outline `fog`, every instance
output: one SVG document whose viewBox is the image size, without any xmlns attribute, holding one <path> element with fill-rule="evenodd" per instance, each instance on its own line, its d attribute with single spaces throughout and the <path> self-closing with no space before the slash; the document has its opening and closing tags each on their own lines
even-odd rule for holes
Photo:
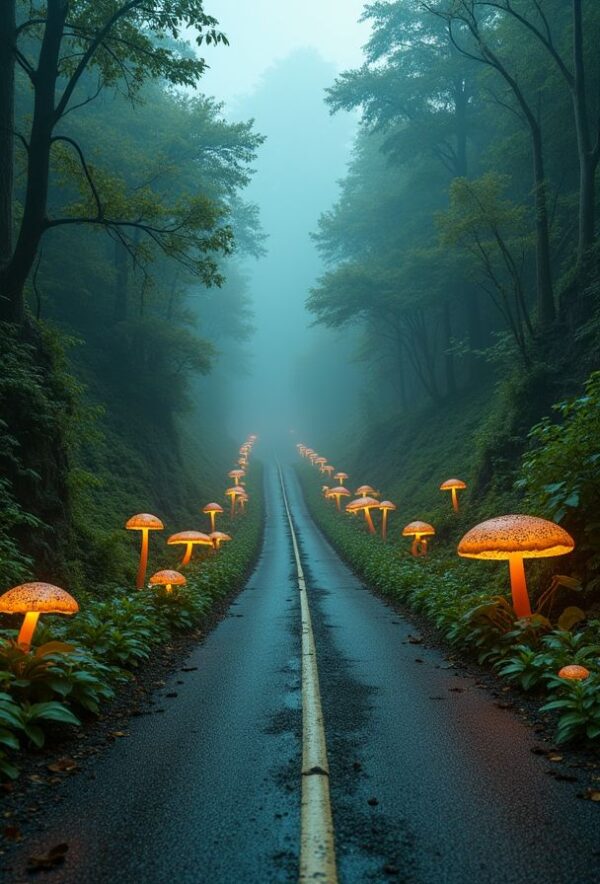
<svg viewBox="0 0 600 884">
<path fill-rule="evenodd" d="M 305 299 L 323 267 L 309 234 L 314 231 L 320 214 L 331 207 L 338 193 L 338 180 L 344 175 L 351 150 L 357 119 L 349 114 L 331 116 L 324 102 L 324 89 L 333 82 L 337 70 L 313 48 L 297 49 L 267 70 L 253 93 L 235 104 L 235 118 L 256 118 L 256 129 L 268 138 L 260 151 L 255 176 L 246 196 L 260 207 L 261 222 L 267 236 L 265 257 L 245 265 L 250 277 L 256 332 L 250 344 L 250 375 L 240 383 L 234 399 L 237 405 L 232 416 L 232 429 L 256 428 L 259 433 L 308 432 L 324 409 L 338 409 L 346 394 L 341 384 L 347 380 L 348 365 L 337 357 L 337 370 L 325 371 L 332 334 L 310 327 L 311 318 L 304 308 Z M 318 354 L 320 375 L 314 376 L 313 365 Z"/>
</svg>

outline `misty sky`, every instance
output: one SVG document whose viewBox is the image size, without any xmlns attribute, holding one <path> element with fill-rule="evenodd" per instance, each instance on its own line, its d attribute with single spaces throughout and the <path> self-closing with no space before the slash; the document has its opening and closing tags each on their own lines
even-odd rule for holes
<svg viewBox="0 0 600 884">
<path fill-rule="evenodd" d="M 229 48 L 216 47 L 203 53 L 211 67 L 203 79 L 202 87 L 207 93 L 227 102 L 254 91 L 262 75 L 274 62 L 284 59 L 296 49 L 309 47 L 315 49 L 337 71 L 358 65 L 361 59 L 361 46 L 367 39 L 369 30 L 367 24 L 357 24 L 366 0 L 244 0 L 206 0 L 206 10 L 218 19 L 222 30 L 227 34 L 231 44 Z"/>
</svg>

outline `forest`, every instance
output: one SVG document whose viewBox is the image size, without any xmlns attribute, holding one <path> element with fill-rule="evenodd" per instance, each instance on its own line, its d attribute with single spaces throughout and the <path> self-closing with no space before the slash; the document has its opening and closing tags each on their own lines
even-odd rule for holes
<svg viewBox="0 0 600 884">
<path fill-rule="evenodd" d="M 498 844 L 520 844 L 519 813 L 550 806 L 554 822 L 531 853 L 531 882 L 593 881 L 600 739 L 600 60 L 600 6 L 593 0 L 375 0 L 281 9 L 267 0 L 252 11 L 214 0 L 0 0 L 0 786 L 6 787 L 8 880 L 41 868 L 72 882 L 132 881 L 141 862 L 149 862 L 148 881 L 436 881 L 435 851 L 440 849 L 449 882 L 522 880 L 511 854 L 504 868 L 482 833 L 498 826 Z M 178 748 L 168 769 L 206 795 L 216 789 L 214 820 L 189 815 L 189 833 L 208 827 L 188 857 L 173 858 L 177 837 L 151 814 L 155 794 L 172 805 L 160 757 L 200 732 L 190 756 Z M 154 838 L 128 855 L 142 817 L 121 837 L 103 808 L 123 800 L 121 819 L 142 803 Z M 47 839 L 33 833 L 28 806 L 41 804 L 39 780 L 71 807 L 53 814 Z M 458 835 L 449 823 L 462 777 L 473 808 L 495 789 L 503 820 L 458 811 Z M 128 763 L 116 733 L 150 753 L 132 772 L 131 797 L 115 797 Z M 75 817 L 95 819 L 114 853 L 98 851 Z M 432 728 L 432 763 L 412 741 L 424 721 Z M 413 754 L 401 765 L 386 735 L 388 724 Z M 436 831 L 421 793 L 440 787 Z M 94 773 L 106 793 L 84 795 L 80 770 Z M 227 826 L 238 832 L 237 848 L 211 848 Z M 528 782 L 513 820 L 508 811 L 522 777 Z M 449 698 L 472 706 L 461 713 L 429 702 Z M 502 518 L 500 547 L 481 551 Z M 479 854 L 450 849 L 478 838 Z M 526 534 L 518 566 L 510 542 Z M 237 93 L 227 93 L 225 70 L 236 73 Z M 555 540 L 532 538 L 536 520 Z M 150 725 L 156 704 L 166 720 Z M 547 859 L 560 839 L 555 868 Z"/>
</svg>

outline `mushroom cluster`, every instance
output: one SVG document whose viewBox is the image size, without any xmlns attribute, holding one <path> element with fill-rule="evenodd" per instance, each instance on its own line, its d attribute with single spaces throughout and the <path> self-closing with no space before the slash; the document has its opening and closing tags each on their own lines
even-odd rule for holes
<svg viewBox="0 0 600 884">
<path fill-rule="evenodd" d="M 470 529 L 458 544 L 458 556 L 469 558 L 508 560 L 513 608 L 517 617 L 530 617 L 532 613 L 525 578 L 524 559 L 565 555 L 574 549 L 574 539 L 560 526 L 542 518 L 521 514 L 513 514 L 490 519 Z M 388 515 L 398 509 L 390 499 L 379 502 L 380 492 L 365 483 L 356 489 L 356 498 L 346 504 L 345 509 L 351 516 L 363 512 L 368 532 L 377 533 L 372 514 L 378 510 L 381 514 L 381 537 L 386 541 Z M 414 557 L 421 558 L 427 556 L 429 539 L 436 534 L 434 526 L 423 520 L 415 519 L 402 528 L 402 536 L 413 538 L 410 549 Z M 337 509 L 341 511 L 341 498 L 352 496 L 345 484 L 349 476 L 344 471 L 336 471 L 332 477 L 339 483 L 333 487 L 323 486 L 323 494 L 326 499 L 335 501 Z M 450 492 L 453 511 L 459 513 L 458 492 L 467 489 L 466 483 L 460 478 L 448 478 L 439 485 L 441 492 Z M 299 455 L 309 460 L 323 472 L 328 460 L 302 443 L 298 443 L 297 448 Z M 561 669 L 561 678 L 585 678 L 582 667 L 572 666 Z"/>
</svg>

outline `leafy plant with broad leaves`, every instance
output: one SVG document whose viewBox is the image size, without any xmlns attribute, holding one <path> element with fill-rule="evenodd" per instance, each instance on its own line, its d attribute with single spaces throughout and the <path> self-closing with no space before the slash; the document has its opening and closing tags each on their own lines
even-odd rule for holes
<svg viewBox="0 0 600 884">
<path fill-rule="evenodd" d="M 577 739 L 585 738 L 592 740 L 600 739 L 600 677 L 599 673 L 593 673 L 587 679 L 579 681 L 568 681 L 557 676 L 553 676 L 548 679 L 548 687 L 559 695 L 541 707 L 541 711 L 554 711 L 559 713 L 556 737 L 557 742 L 563 743 Z"/>
<path fill-rule="evenodd" d="M 518 487 L 524 491 L 526 506 L 564 526 L 576 538 L 575 562 L 581 573 L 586 590 L 594 590 L 600 587 L 600 511 L 598 505 L 600 494 L 600 372 L 594 372 L 586 383 L 583 395 L 562 402 L 554 406 L 554 416 L 541 421 L 530 432 L 531 448 L 524 457 Z"/>
</svg>

